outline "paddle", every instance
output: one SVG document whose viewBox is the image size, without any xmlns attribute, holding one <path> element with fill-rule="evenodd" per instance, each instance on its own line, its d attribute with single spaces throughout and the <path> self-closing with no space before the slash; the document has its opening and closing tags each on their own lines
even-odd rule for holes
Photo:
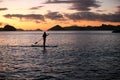
<svg viewBox="0 0 120 80">
<path fill-rule="evenodd" d="M 36 44 L 43 39 L 41 37 L 41 39 L 34 43 L 35 44 Z"/>
</svg>

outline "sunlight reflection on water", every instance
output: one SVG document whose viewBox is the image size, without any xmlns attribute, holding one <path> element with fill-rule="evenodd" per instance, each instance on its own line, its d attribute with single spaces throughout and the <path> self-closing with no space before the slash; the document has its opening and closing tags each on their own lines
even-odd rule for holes
<svg viewBox="0 0 120 80">
<path fill-rule="evenodd" d="M 58 32 L 54 31 L 52 32 L 47 32 L 51 34 L 47 37 L 47 45 L 58 45 L 58 47 L 53 47 L 55 48 L 49 47 L 45 49 L 47 50 L 43 50 L 43 48 L 37 47 L 12 47 L 9 45 L 29 45 L 33 44 L 37 41 L 42 37 L 42 32 L 0 32 L 0 79 L 12 80 L 23 79 L 27 80 L 26 79 L 30 80 L 30 79 L 34 80 L 38 79 L 43 80 L 102 80 L 104 79 L 111 80 L 109 79 L 118 80 L 120 79 L 119 75 L 120 71 L 120 64 L 119 66 L 120 58 L 120 35 L 118 34 L 114 34 L 108 31 L 67 31 L 69 32 L 61 31 L 63 32 L 59 31 Z M 38 42 L 41 46 L 42 42 L 42 41 Z"/>
</svg>

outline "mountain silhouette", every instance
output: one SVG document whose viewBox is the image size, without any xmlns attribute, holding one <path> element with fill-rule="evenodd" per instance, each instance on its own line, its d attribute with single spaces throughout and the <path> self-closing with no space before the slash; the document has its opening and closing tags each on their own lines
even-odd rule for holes
<svg viewBox="0 0 120 80">
<path fill-rule="evenodd" d="M 54 31 L 73 31 L 71 30 L 76 31 L 90 30 L 120 30 L 120 25 L 116 26 L 103 24 L 100 26 L 83 26 L 85 27 L 81 26 L 72 26 L 62 27 L 59 25 L 57 25 L 47 30 Z"/>
<path fill-rule="evenodd" d="M 64 28 L 59 25 L 57 25 L 53 27 L 47 30 L 49 31 L 53 30 L 51 31 L 57 31 L 66 30 Z"/>
<path fill-rule="evenodd" d="M 5 25 L 3 29 L 1 30 L 6 31 L 16 31 L 16 28 L 10 25 Z"/>
</svg>

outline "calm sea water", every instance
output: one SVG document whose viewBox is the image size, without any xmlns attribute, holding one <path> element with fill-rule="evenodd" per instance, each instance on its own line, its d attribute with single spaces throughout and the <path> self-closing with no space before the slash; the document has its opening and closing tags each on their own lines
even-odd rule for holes
<svg viewBox="0 0 120 80">
<path fill-rule="evenodd" d="M 120 34 L 116 34 L 111 32 L 112 31 L 70 31 L 66 32 L 64 31 L 60 32 L 62 31 L 47 32 L 50 34 L 47 38 L 47 45 L 58 45 L 58 47 L 47 47 L 45 51 L 42 47 L 19 47 L 22 46 L 31 45 L 42 38 L 42 33 L 44 32 L 35 31 L 37 32 L 28 31 L 26 32 L 0 32 L 0 79 L 7 80 L 120 80 Z M 41 40 L 38 44 L 42 45 L 42 41 Z M 13 46 L 17 46 L 15 47 L 11 47 Z"/>
</svg>

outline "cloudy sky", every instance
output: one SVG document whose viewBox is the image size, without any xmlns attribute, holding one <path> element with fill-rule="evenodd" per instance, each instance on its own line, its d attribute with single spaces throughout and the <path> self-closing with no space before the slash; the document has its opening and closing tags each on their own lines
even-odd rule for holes
<svg viewBox="0 0 120 80">
<path fill-rule="evenodd" d="M 78 25 L 79 26 L 85 26 L 89 25 L 94 26 L 98 26 L 102 24 L 120 25 L 120 0 L 0 0 L 0 27 L 2 27 L 7 24 L 14 26 L 17 28 L 28 29 L 26 30 L 34 29 L 38 29 L 46 30 L 49 28 L 59 24 L 59 25 L 64 26 Z"/>
</svg>

